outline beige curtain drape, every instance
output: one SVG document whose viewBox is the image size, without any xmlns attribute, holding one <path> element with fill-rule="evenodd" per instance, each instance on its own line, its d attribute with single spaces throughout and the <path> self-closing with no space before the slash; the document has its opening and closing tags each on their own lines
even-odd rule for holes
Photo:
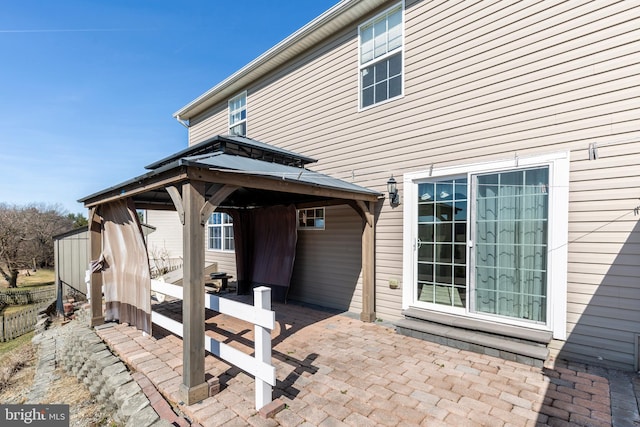
<svg viewBox="0 0 640 427">
<path fill-rule="evenodd" d="M 146 247 L 135 207 L 131 200 L 108 203 L 104 205 L 101 211 L 103 219 L 103 280 L 106 308 L 105 306 L 105 321 L 118 321 L 132 325 L 150 334 L 151 330 L 150 272 Z"/>
</svg>

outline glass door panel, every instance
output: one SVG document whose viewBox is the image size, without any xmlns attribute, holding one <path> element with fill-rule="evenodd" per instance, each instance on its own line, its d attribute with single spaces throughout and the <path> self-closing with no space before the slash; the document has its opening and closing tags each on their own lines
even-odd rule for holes
<svg viewBox="0 0 640 427">
<path fill-rule="evenodd" d="M 418 196 L 417 207 L 418 211 L 417 266 L 416 301 L 452 307 L 466 308 L 467 293 L 466 254 L 467 230 L 467 178 L 439 180 L 418 184 Z"/>
<path fill-rule="evenodd" d="M 548 171 L 547 167 L 486 174 L 474 176 L 475 190 L 475 207 L 474 236 L 475 264 L 474 269 L 475 311 L 543 323 L 546 321 L 547 273 Z"/>
</svg>

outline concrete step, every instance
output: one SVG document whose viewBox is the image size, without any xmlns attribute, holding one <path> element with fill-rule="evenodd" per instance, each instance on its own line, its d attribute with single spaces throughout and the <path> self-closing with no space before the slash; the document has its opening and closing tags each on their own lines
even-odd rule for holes
<svg viewBox="0 0 640 427">
<path fill-rule="evenodd" d="M 473 319 L 460 322 L 453 320 L 449 315 L 442 317 L 437 312 L 435 316 L 420 310 L 411 309 L 403 311 L 405 318 L 395 322 L 396 330 L 401 334 L 461 349 L 494 356 L 538 367 L 542 367 L 550 353 L 545 344 L 552 338 L 550 333 L 534 331 L 529 331 L 524 328 L 518 328 L 512 330 L 501 325 L 489 325 L 485 322 L 476 323 Z M 524 329 L 530 333 L 526 334 L 518 329 Z M 504 334 L 511 331 L 509 336 Z"/>
</svg>

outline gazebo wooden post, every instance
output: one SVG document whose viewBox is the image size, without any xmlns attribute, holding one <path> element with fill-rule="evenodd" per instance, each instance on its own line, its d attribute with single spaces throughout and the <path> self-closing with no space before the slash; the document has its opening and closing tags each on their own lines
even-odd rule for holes
<svg viewBox="0 0 640 427">
<path fill-rule="evenodd" d="M 375 203 L 362 201 L 359 200 L 348 203 L 363 219 L 364 225 L 362 236 L 362 311 L 360 315 L 360 319 L 365 322 L 372 322 L 376 319 L 375 306 Z"/>
<path fill-rule="evenodd" d="M 100 271 L 90 273 L 90 294 L 91 316 L 90 326 L 97 326 L 104 323 L 104 315 L 102 305 L 102 273 Z M 97 207 L 92 207 L 89 213 L 89 231 L 90 261 L 98 260 L 102 252 L 102 218 L 97 212 Z"/>
<path fill-rule="evenodd" d="M 180 392 L 183 400 L 188 406 L 208 398 L 208 385 L 205 380 L 204 367 L 205 350 L 204 346 L 205 324 L 204 291 L 204 239 L 205 231 L 200 219 L 200 213 L 204 203 L 205 183 L 200 181 L 190 181 L 182 185 L 182 203 L 184 210 L 183 241 L 184 266 L 183 291 L 183 382 L 180 386 Z"/>
</svg>

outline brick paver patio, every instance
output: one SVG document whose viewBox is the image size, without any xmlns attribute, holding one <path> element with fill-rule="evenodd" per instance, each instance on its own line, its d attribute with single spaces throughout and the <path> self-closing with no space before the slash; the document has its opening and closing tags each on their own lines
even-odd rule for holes
<svg viewBox="0 0 640 427">
<path fill-rule="evenodd" d="M 119 325 L 97 331 L 103 340 L 134 370 L 143 373 L 166 399 L 191 420 L 204 426 L 277 426 L 311 425 L 316 426 L 419 426 L 508 426 L 565 425 L 610 426 L 612 421 L 609 383 L 602 370 L 579 364 L 557 364 L 554 369 L 533 367 L 488 356 L 455 349 L 397 334 L 393 329 L 379 324 L 364 323 L 351 317 L 293 304 L 274 304 L 277 326 L 273 333 L 273 361 L 276 366 L 278 383 L 273 395 L 286 403 L 286 408 L 270 419 L 262 418 L 254 408 L 254 382 L 252 377 L 227 363 L 207 354 L 205 361 L 207 376 L 220 378 L 221 392 L 191 407 L 181 404 L 178 389 L 182 379 L 182 340 L 156 327 L 153 336 L 144 336 L 132 327 Z M 246 352 L 252 352 L 253 326 L 220 314 L 208 312 L 207 334 Z M 179 317 L 180 301 L 153 307 Z"/>
</svg>

